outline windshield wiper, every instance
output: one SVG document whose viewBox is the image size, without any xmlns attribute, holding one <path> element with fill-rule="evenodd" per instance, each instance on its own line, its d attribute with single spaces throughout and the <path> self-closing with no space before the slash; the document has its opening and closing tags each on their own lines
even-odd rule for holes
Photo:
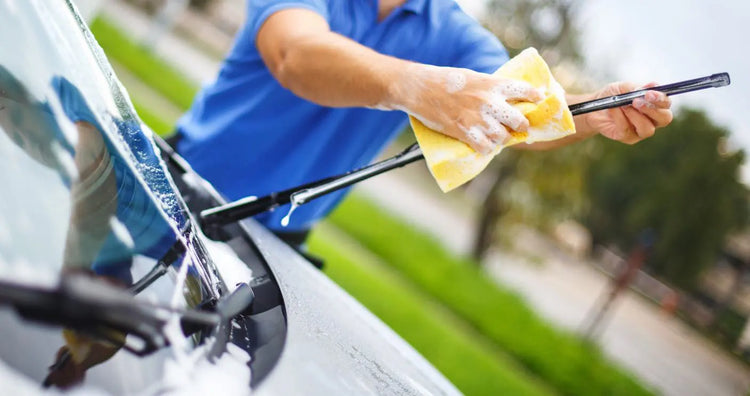
<svg viewBox="0 0 750 396">
<path fill-rule="evenodd" d="M 220 227 L 290 203 L 295 206 L 299 206 L 319 197 L 396 168 L 401 167 L 424 158 L 423 154 L 416 143 L 402 152 L 392 157 L 371 165 L 360 168 L 341 175 L 327 178 L 258 198 L 254 197 L 243 198 L 236 201 L 205 210 L 200 213 L 200 221 L 202 228 Z M 615 95 L 586 102 L 570 105 L 569 109 L 574 116 L 596 111 L 629 105 L 637 98 L 642 97 L 649 91 L 659 91 L 669 95 L 674 95 L 703 89 L 723 87 L 730 84 L 730 78 L 728 73 L 718 73 L 708 76 L 639 90 L 619 95 Z"/>
<path fill-rule="evenodd" d="M 125 338 L 124 348 L 137 355 L 144 356 L 170 344 L 164 330 L 167 323 L 174 315 L 178 315 L 183 333 L 187 336 L 204 329 L 211 330 L 239 315 L 250 311 L 254 298 L 253 290 L 246 284 L 241 284 L 231 293 L 224 296 L 207 309 L 176 309 L 135 299 L 131 293 L 90 277 L 82 275 L 68 275 L 62 277 L 57 288 L 46 288 L 5 281 L 0 281 L 0 304 L 12 305 L 23 318 L 40 322 L 67 327 L 111 342 L 116 345 L 122 344 L 122 337 L 118 337 L 117 333 L 135 336 Z"/>
<path fill-rule="evenodd" d="M 184 254 L 186 250 L 184 243 L 180 240 L 177 240 L 162 258 L 160 258 L 151 270 L 127 289 L 133 294 L 138 294 L 168 272 L 168 268 Z"/>
<path fill-rule="evenodd" d="M 393 169 L 423 159 L 419 146 L 415 143 L 394 157 L 357 169 L 341 175 L 330 177 L 258 198 L 254 197 L 245 198 L 216 207 L 204 210 L 200 214 L 200 223 L 203 228 L 229 224 L 260 213 L 274 209 L 282 205 L 293 203 L 297 205 L 301 205 L 321 196 L 349 186 L 361 181 Z"/>
</svg>

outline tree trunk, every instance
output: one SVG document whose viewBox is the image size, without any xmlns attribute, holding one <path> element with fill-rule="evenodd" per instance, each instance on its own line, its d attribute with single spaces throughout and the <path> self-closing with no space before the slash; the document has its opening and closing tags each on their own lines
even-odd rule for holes
<svg viewBox="0 0 750 396">
<path fill-rule="evenodd" d="M 480 266 L 487 250 L 494 244 L 498 223 L 505 211 L 505 206 L 499 196 L 501 190 L 514 173 L 515 169 L 515 161 L 507 161 L 498 170 L 492 186 L 487 193 L 482 203 L 482 207 L 477 231 L 472 252 L 472 257 Z"/>
</svg>

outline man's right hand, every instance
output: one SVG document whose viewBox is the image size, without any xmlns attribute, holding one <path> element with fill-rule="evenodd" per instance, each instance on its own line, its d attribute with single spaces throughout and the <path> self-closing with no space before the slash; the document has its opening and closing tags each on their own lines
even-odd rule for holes
<svg viewBox="0 0 750 396">
<path fill-rule="evenodd" d="M 536 102 L 543 99 L 543 94 L 525 82 L 501 78 L 465 69 L 441 67 L 413 63 L 408 65 L 403 74 L 392 83 L 388 100 L 380 108 L 403 110 L 418 119 L 429 128 L 462 141 L 479 153 L 488 154 L 499 144 L 504 143 L 510 136 L 507 130 L 524 131 L 529 127 L 528 121 L 520 111 L 512 106 L 513 102 L 523 101 Z"/>
</svg>

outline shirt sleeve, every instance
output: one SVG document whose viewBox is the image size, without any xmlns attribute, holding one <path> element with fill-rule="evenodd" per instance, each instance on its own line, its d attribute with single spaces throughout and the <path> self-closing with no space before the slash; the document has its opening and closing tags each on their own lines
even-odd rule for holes
<svg viewBox="0 0 750 396">
<path fill-rule="evenodd" d="M 326 0 L 248 0 L 248 22 L 247 24 L 250 30 L 254 39 L 263 24 L 271 15 L 282 10 L 289 9 L 305 9 L 313 11 L 321 15 L 327 20 L 329 19 Z"/>
<path fill-rule="evenodd" d="M 449 60 L 450 66 L 470 69 L 478 72 L 493 73 L 502 65 L 510 59 L 507 51 L 498 38 L 486 29 L 476 20 L 459 10 L 452 14 L 451 22 L 448 26 L 454 42 L 452 56 Z"/>
</svg>

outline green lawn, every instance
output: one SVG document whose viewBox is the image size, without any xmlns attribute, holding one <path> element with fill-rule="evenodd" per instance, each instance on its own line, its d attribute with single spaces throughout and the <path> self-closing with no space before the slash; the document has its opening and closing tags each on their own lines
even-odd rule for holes
<svg viewBox="0 0 750 396">
<path fill-rule="evenodd" d="M 324 224 L 316 229 L 309 242 L 312 251 L 326 258 L 324 272 L 388 325 L 416 349 L 463 392 L 472 395 L 547 395 L 553 393 L 524 369 L 462 320 L 444 309 L 430 296 L 423 293 L 413 284 L 369 252 L 348 236 L 329 224 Z"/>
<path fill-rule="evenodd" d="M 313 250 L 327 259 L 326 273 L 408 341 L 462 390 L 468 394 L 541 394 L 558 393 L 572 395 L 599 394 L 642 394 L 647 393 L 636 381 L 604 359 L 597 349 L 551 327 L 535 315 L 520 298 L 496 286 L 471 263 L 452 257 L 434 240 L 358 197 L 347 199 L 331 220 L 343 233 L 330 226 L 314 232 L 311 242 Z M 187 109 L 197 88 L 167 64 L 130 41 L 109 23 L 100 19 L 91 24 L 92 31 L 107 55 L 180 109 Z M 170 132 L 173 120 L 167 120 L 154 109 L 144 105 L 139 90 L 127 88 L 142 120 L 159 133 Z"/>
<path fill-rule="evenodd" d="M 362 198 L 355 195 L 345 200 L 332 214 L 330 221 L 411 281 L 424 292 L 465 320 L 481 333 L 562 394 L 575 395 L 649 394 L 632 377 L 606 360 L 594 345 L 585 343 L 574 336 L 552 327 L 539 317 L 516 295 L 499 287 L 472 262 L 452 256 L 439 242 Z"/>
<path fill-rule="evenodd" d="M 164 61 L 156 57 L 148 50 L 138 45 L 128 38 L 115 27 L 101 18 L 97 18 L 90 26 L 91 31 L 110 60 L 116 62 L 126 68 L 145 83 L 182 109 L 187 109 L 191 104 L 193 98 L 197 92 L 198 87 Z"/>
</svg>

